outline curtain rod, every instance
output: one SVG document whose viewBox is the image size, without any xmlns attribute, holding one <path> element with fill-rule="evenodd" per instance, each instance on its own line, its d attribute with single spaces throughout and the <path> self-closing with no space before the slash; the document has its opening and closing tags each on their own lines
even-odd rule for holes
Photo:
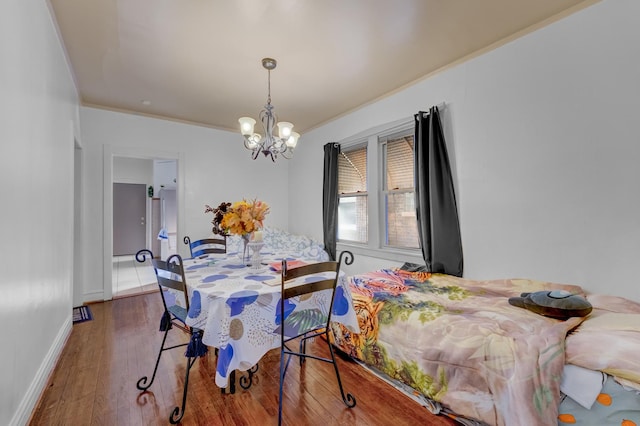
<svg viewBox="0 0 640 426">
<path fill-rule="evenodd" d="M 430 109 L 433 107 L 435 107 L 439 109 L 437 110 L 441 110 L 445 109 L 446 105 L 446 104 L 444 101 L 430 107 L 428 111 L 420 111 L 420 113 L 427 114 L 429 114 Z"/>
</svg>

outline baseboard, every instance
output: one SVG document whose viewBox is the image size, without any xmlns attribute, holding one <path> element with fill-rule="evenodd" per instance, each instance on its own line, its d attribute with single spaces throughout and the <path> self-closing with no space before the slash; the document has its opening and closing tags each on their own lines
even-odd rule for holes
<svg viewBox="0 0 640 426">
<path fill-rule="evenodd" d="M 96 291 L 85 293 L 83 295 L 83 303 L 89 303 L 102 302 L 105 300 L 104 297 L 104 291 L 102 290 L 98 290 Z"/>
<path fill-rule="evenodd" d="M 28 424 L 33 411 L 46 386 L 50 376 L 54 369 L 72 329 L 72 322 L 71 315 L 69 315 L 60 330 L 36 374 L 32 382 L 9 423 L 10 426 L 20 426 Z"/>
</svg>

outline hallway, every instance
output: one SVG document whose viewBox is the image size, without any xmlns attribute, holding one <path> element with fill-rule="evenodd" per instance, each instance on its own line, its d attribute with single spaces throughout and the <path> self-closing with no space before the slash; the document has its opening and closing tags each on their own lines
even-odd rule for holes
<svg viewBox="0 0 640 426">
<path fill-rule="evenodd" d="M 123 297 L 157 290 L 157 283 L 153 267 L 148 259 L 145 263 L 136 262 L 134 255 L 126 255 L 122 256 L 114 256 L 113 259 L 112 287 L 113 291 L 113 298 Z"/>
</svg>

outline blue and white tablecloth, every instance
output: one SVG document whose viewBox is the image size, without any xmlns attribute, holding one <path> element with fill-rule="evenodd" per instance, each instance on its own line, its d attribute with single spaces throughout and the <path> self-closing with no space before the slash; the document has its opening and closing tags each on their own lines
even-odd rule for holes
<svg viewBox="0 0 640 426">
<path fill-rule="evenodd" d="M 219 349 L 216 376 L 216 384 L 220 387 L 226 387 L 230 373 L 235 370 L 247 370 L 256 364 L 265 353 L 280 346 L 280 285 L 268 285 L 263 282 L 280 278 L 280 273 L 267 265 L 281 261 L 283 257 L 270 253 L 263 253 L 262 258 L 263 266 L 256 270 L 246 266 L 237 255 L 211 255 L 205 258 L 183 260 L 190 297 L 190 307 L 187 319 L 187 325 L 205 330 L 202 342 Z M 331 299 L 331 291 L 327 290 L 309 297 L 302 296 L 289 300 L 285 306 L 287 320 L 285 330 L 286 335 L 293 335 L 304 316 L 322 314 L 326 317 Z M 331 321 L 340 322 L 355 333 L 359 333 L 358 323 L 345 275 L 341 273 L 336 291 Z M 296 260 L 312 263 L 318 260 L 301 258 Z M 330 273 L 317 275 L 331 277 Z M 295 281 L 288 285 L 296 285 Z"/>
</svg>

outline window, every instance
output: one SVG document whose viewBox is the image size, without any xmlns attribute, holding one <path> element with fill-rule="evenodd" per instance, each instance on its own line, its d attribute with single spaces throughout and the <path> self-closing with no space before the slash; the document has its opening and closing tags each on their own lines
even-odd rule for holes
<svg viewBox="0 0 640 426">
<path fill-rule="evenodd" d="M 414 143 L 412 134 L 403 136 L 391 138 L 382 143 L 383 175 L 384 225 L 384 245 L 399 248 L 419 248 L 419 242 L 417 230 L 414 183 Z"/>
<path fill-rule="evenodd" d="M 422 257 L 417 229 L 414 181 L 414 119 L 403 120 L 366 131 L 346 141 L 341 141 L 342 152 L 338 162 L 338 186 L 339 196 L 338 219 L 338 244 L 349 246 L 349 250 L 363 254 L 398 261 L 419 261 Z"/>
<path fill-rule="evenodd" d="M 368 242 L 368 205 L 367 182 L 367 146 L 340 153 L 338 160 L 338 190 L 339 194 L 338 217 L 338 240 L 364 243 Z"/>
</svg>

